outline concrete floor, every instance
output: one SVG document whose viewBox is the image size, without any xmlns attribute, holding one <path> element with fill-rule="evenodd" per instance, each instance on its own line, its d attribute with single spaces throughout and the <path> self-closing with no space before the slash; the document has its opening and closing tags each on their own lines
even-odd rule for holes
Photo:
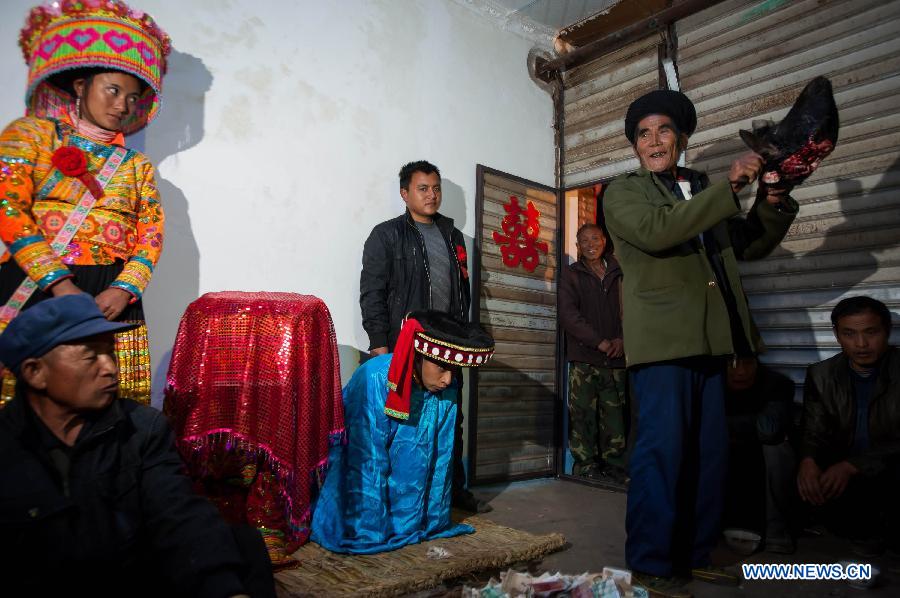
<svg viewBox="0 0 900 598">
<path fill-rule="evenodd" d="M 541 562 L 516 567 L 537 574 L 545 571 L 575 574 L 586 571 L 599 572 L 605 566 L 624 568 L 625 516 L 625 494 L 569 481 L 548 479 L 474 488 L 475 495 L 493 506 L 493 511 L 483 516 L 497 523 L 536 533 L 560 532 L 565 535 L 569 545 L 564 550 L 547 556 Z M 853 562 L 870 562 L 882 568 L 878 587 L 866 590 L 854 588 L 844 581 L 744 581 L 739 588 L 726 588 L 694 581 L 687 587 L 699 598 L 726 597 L 767 598 L 782 596 L 852 598 L 900 596 L 900 559 L 887 556 L 871 559 L 856 558 L 849 550 L 846 541 L 824 534 L 820 536 L 807 535 L 799 539 L 797 552 L 792 555 L 777 555 L 760 552 L 742 561 L 756 563 L 833 563 L 845 560 Z M 453 581 L 432 590 L 415 594 L 414 598 L 430 598 L 458 596 L 463 584 L 480 588 L 494 571 L 473 578 Z M 723 546 L 714 555 L 715 565 L 740 565 L 740 557 Z"/>
</svg>

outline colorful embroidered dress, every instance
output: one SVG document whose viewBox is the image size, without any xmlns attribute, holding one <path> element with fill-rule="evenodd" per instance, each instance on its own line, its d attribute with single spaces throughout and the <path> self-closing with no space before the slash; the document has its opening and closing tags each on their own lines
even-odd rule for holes
<svg viewBox="0 0 900 598">
<path fill-rule="evenodd" d="M 95 295 L 108 287 L 121 288 L 132 295 L 132 303 L 118 319 L 143 322 L 143 310 L 139 302 L 162 250 L 164 216 L 154 178 L 154 170 L 148 159 L 138 152 L 129 149 L 125 159 L 63 253 L 57 257 L 48 244 L 60 230 L 86 188 L 77 178 L 63 176 L 51 163 L 52 153 L 64 144 L 84 150 L 90 174 L 98 172 L 115 147 L 80 136 L 67 121 L 24 117 L 13 122 L 0 136 L 0 237 L 7 249 L 0 259 L 0 302 L 5 302 L 26 275 L 38 284 L 39 291 L 32 296 L 26 307 L 48 296 L 44 291 L 59 280 L 75 277 L 80 288 Z M 121 374 L 121 395 L 138 400 L 149 401 L 149 356 L 144 326 L 136 330 L 122 333 L 117 337 Z M 101 270 L 80 268 L 84 266 L 106 266 Z"/>
<path fill-rule="evenodd" d="M 110 286 L 126 290 L 136 300 L 140 298 L 148 283 L 162 248 L 164 216 L 154 178 L 154 169 L 146 157 L 130 149 L 125 159 L 63 253 L 57 257 L 47 243 L 59 232 L 86 188 L 78 179 L 65 176 L 50 163 L 54 150 L 64 145 L 74 146 L 84 151 L 88 159 L 88 171 L 96 174 L 116 147 L 79 136 L 69 122 L 25 117 L 12 123 L 0 136 L 0 238 L 9 249 L 0 258 L 2 264 L 12 258 L 44 290 L 55 282 L 72 276 L 69 265 L 113 265 L 119 259 L 125 265 Z"/>
<path fill-rule="evenodd" d="M 454 434 L 457 411 L 457 386 L 451 386 L 439 394 L 429 393 L 416 384 L 411 389 L 408 420 L 399 420 L 384 413 L 388 390 L 388 373 L 392 354 L 371 358 L 357 370 L 343 391 L 345 427 L 348 442 L 331 447 L 325 482 L 313 513 L 311 540 L 334 552 L 368 554 L 391 550 L 432 539 L 454 536 L 475 531 L 471 526 L 452 523 L 450 499 Z"/>
<path fill-rule="evenodd" d="M 0 258 L 0 331 L 21 310 L 51 296 L 51 286 L 70 277 L 78 288 L 95 296 L 111 287 L 130 293 L 131 302 L 116 320 L 144 322 L 141 299 L 162 249 L 164 218 L 150 162 L 138 152 L 122 149 L 123 135 L 143 129 L 158 111 L 170 40 L 149 15 L 118 0 L 61 0 L 32 9 L 18 40 L 29 71 L 25 100 L 27 116 L 11 123 L 0 136 L 0 237 L 6 250 Z M 74 95 L 73 80 L 111 71 L 129 74 L 146 84 L 119 131 L 106 131 L 86 122 Z M 121 396 L 149 403 L 150 366 L 146 327 L 117 335 Z M 68 155 L 84 153 L 88 173 L 65 175 L 53 164 L 54 152 L 67 145 Z M 104 187 L 96 186 L 109 157 L 122 162 Z M 0 395 L 0 405 L 12 397 L 14 379 L 6 373 Z M 50 248 L 60 231 L 73 231 L 71 240 Z M 82 221 L 67 224 L 67 219 L 75 210 L 82 214 L 89 209 Z M 95 199 L 93 205 L 87 200 L 76 210 L 83 197 Z M 88 196 L 85 184 L 95 187 Z M 37 286 L 32 292 L 23 282 Z"/>
</svg>

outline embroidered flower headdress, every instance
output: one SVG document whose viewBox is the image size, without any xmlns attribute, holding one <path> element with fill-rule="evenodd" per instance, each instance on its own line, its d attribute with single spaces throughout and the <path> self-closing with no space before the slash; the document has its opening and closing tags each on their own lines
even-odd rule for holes
<svg viewBox="0 0 900 598">
<path fill-rule="evenodd" d="M 59 118 L 73 112 L 74 99 L 68 91 L 53 84 L 54 77 L 68 70 L 86 68 L 106 68 L 130 74 L 144 81 L 148 86 L 131 116 L 123 125 L 123 133 L 128 134 L 138 131 L 154 118 L 160 107 L 163 77 L 166 71 L 166 61 L 171 49 L 170 38 L 148 14 L 131 8 L 119 0 L 61 0 L 52 4 L 39 6 L 32 9 L 20 34 L 19 44 L 29 70 L 28 85 L 25 99 L 27 114 L 40 117 Z"/>
</svg>

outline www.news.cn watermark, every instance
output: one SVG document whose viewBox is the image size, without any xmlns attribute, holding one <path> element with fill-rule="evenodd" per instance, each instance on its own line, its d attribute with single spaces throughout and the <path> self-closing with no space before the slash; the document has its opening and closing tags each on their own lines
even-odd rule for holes
<svg viewBox="0 0 900 598">
<path fill-rule="evenodd" d="M 832 580 L 863 581 L 870 580 L 872 576 L 872 564 L 852 563 L 842 564 L 838 563 L 824 564 L 801 563 L 799 564 L 742 564 L 743 575 L 745 580 Z"/>
</svg>

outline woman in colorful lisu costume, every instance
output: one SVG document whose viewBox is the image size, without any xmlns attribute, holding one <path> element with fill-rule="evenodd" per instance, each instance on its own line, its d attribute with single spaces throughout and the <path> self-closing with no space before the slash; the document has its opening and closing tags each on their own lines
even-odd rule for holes
<svg viewBox="0 0 900 598">
<path fill-rule="evenodd" d="M 457 413 L 459 368 L 485 365 L 493 353 L 494 340 L 477 324 L 464 324 L 439 311 L 411 312 L 401 329 L 394 353 L 373 358 L 358 368 L 343 391 L 347 443 L 331 448 L 325 481 L 313 511 L 311 540 L 333 552 L 367 554 L 386 551 L 436 538 L 446 538 L 475 531 L 471 526 L 451 521 L 452 454 Z"/>
<path fill-rule="evenodd" d="M 150 396 L 150 360 L 141 298 L 162 250 L 164 217 L 154 178 L 154 168 L 144 155 L 124 147 L 124 136 L 142 129 L 157 114 L 170 40 L 149 15 L 132 9 L 118 0 L 64 0 L 32 9 L 19 40 L 29 71 L 25 117 L 13 121 L 0 136 L 0 238 L 7 248 L 0 261 L 0 331 L 23 309 L 49 297 L 82 292 L 90 293 L 109 320 L 139 322 L 141 327 L 117 335 L 116 348 L 120 372 L 120 396 L 147 403 Z M 13 397 L 15 380 L 6 372 L 0 402 Z"/>
</svg>

